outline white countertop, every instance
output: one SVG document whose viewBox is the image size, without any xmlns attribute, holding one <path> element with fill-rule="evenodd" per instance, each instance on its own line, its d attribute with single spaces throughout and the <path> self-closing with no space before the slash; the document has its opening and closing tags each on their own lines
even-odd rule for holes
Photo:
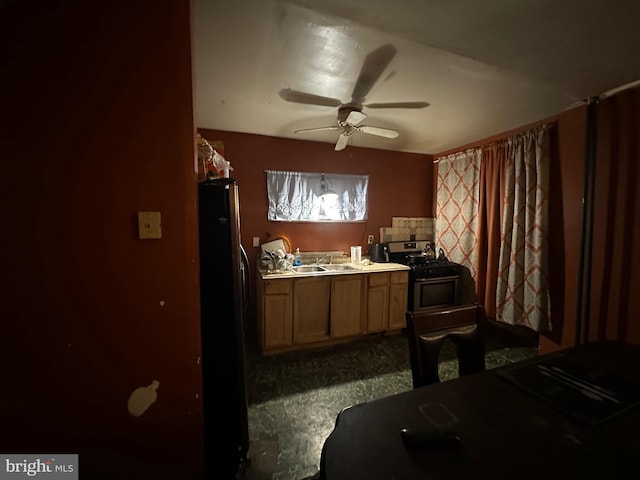
<svg viewBox="0 0 640 480">
<path fill-rule="evenodd" d="M 357 265 L 350 263 L 341 263 L 341 265 L 347 265 L 354 269 L 339 271 L 332 271 L 310 272 L 300 273 L 293 271 L 278 271 L 268 272 L 265 270 L 259 270 L 263 280 L 264 279 L 289 278 L 302 278 L 312 276 L 341 275 L 345 275 L 394 271 L 407 271 L 411 268 L 403 264 L 393 263 L 376 263 L 372 262 L 367 265 Z"/>
</svg>

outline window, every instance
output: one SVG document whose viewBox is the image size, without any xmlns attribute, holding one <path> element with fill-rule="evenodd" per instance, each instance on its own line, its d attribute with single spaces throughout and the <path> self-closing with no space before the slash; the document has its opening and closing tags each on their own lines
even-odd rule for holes
<svg viewBox="0 0 640 480">
<path fill-rule="evenodd" d="M 268 214 L 268 219 L 273 221 L 318 222 L 355 222 L 367 220 L 367 205 L 368 175 L 352 175 L 296 172 L 286 171 L 267 171 L 267 191 L 269 203 Z"/>
</svg>

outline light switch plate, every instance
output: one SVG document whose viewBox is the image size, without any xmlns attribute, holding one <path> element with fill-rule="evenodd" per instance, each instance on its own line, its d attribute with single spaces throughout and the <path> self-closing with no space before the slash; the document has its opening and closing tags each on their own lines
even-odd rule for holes
<svg viewBox="0 0 640 480">
<path fill-rule="evenodd" d="M 138 219 L 139 239 L 159 239 L 162 237 L 161 230 L 161 212 L 138 212 Z"/>
<path fill-rule="evenodd" d="M 253 247 L 259 247 L 260 245 L 260 237 L 253 237 Z"/>
<path fill-rule="evenodd" d="M 368 244 L 370 245 L 374 243 L 374 235 L 368 235 Z"/>
</svg>

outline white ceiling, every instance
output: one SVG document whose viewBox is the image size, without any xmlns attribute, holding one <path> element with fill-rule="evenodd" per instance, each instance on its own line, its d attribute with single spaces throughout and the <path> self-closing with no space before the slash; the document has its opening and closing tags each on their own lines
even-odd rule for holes
<svg viewBox="0 0 640 480">
<path fill-rule="evenodd" d="M 424 109 L 363 108 L 368 117 L 361 124 L 397 129 L 401 134 L 393 140 L 355 131 L 350 145 L 390 150 L 433 154 L 549 117 L 580 101 L 640 79 L 640 0 L 314 0 L 193 0 L 196 123 L 198 127 L 331 143 L 335 144 L 339 132 L 312 132 L 295 134 L 294 130 L 335 125 L 338 108 L 287 102 L 278 93 L 286 88 L 349 102 L 365 56 L 383 45 L 392 44 L 397 52 L 362 103 L 407 102 L 427 102 L 431 105 Z"/>
</svg>

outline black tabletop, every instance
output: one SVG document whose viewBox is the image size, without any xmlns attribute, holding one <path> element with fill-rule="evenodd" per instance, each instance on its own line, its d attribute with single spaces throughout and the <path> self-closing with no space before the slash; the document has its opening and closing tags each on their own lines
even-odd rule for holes
<svg viewBox="0 0 640 480">
<path fill-rule="evenodd" d="M 335 429 L 326 440 L 322 453 L 321 476 L 327 480 L 366 479 L 408 480 L 412 479 L 487 478 L 539 479 L 564 478 L 625 478 L 627 469 L 634 467 L 640 456 L 640 409 L 634 407 L 640 402 L 640 347 L 613 343 L 598 343 L 569 349 L 488 371 L 463 377 L 347 408 L 338 417 Z M 612 407 L 596 419 L 571 415 L 571 396 L 568 405 L 559 405 L 557 399 L 538 393 L 572 386 L 580 402 L 613 403 L 607 396 L 621 401 L 619 411 Z M 568 359 L 585 369 L 586 380 L 573 385 L 564 377 L 551 378 L 543 375 L 550 384 L 536 385 L 520 373 L 552 367 L 558 358 Z M 401 437 L 402 428 L 430 432 L 455 432 L 460 442 L 432 442 L 411 446 Z M 606 393 L 597 394 L 600 380 L 606 385 Z M 585 372 L 575 369 L 564 373 L 576 376 Z"/>
</svg>

